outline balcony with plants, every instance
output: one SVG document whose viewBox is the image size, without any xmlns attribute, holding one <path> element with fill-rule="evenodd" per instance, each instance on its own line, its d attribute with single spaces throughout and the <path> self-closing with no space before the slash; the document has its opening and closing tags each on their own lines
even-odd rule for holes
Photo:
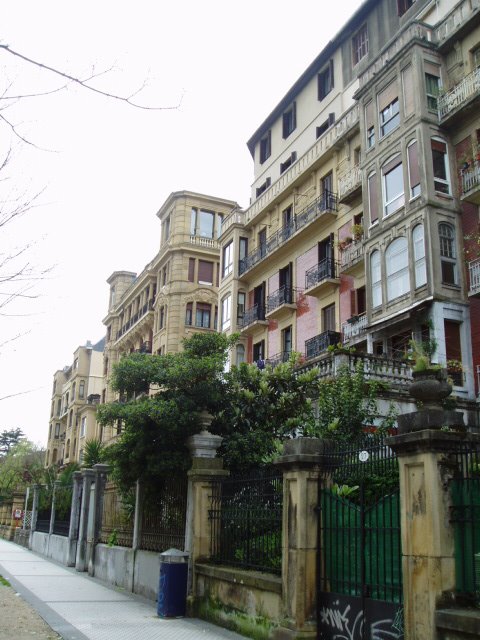
<svg viewBox="0 0 480 640">
<path fill-rule="evenodd" d="M 364 228 L 362 224 L 353 224 L 351 230 L 351 235 L 338 243 L 338 247 L 340 256 L 340 272 L 352 274 L 360 271 L 363 269 L 364 247 L 363 240 L 364 232 Z"/>
</svg>

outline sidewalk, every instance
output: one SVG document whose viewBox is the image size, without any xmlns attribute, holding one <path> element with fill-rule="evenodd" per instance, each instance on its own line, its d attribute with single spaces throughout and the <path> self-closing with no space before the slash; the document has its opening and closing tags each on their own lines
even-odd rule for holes
<svg viewBox="0 0 480 640">
<path fill-rule="evenodd" d="M 64 640 L 200 640 L 242 640 L 242 636 L 197 619 L 188 618 L 176 619 L 164 619 L 157 617 L 155 603 L 125 592 L 108 587 L 85 574 L 52 562 L 11 542 L 0 539 L 0 574 L 10 582 L 14 588 Z"/>
</svg>

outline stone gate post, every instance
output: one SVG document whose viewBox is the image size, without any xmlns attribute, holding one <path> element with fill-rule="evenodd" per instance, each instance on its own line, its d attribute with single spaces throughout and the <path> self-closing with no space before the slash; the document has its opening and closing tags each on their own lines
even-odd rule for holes
<svg viewBox="0 0 480 640">
<path fill-rule="evenodd" d="M 95 479 L 95 472 L 91 469 L 85 469 L 81 472 L 82 484 L 82 498 L 80 512 L 80 519 L 78 537 L 76 552 L 75 567 L 77 571 L 85 571 L 87 566 L 86 554 L 87 532 L 87 526 L 89 517 L 90 505 L 90 500 L 91 486 Z"/>
<path fill-rule="evenodd" d="M 94 484 L 92 512 L 89 514 L 87 532 L 87 563 L 89 575 L 94 576 L 95 549 L 99 536 L 102 523 L 103 505 L 103 498 L 107 475 L 110 466 L 103 464 L 94 464 L 93 469 L 95 476 Z"/>
<path fill-rule="evenodd" d="M 31 525 L 30 532 L 29 541 L 28 545 L 31 550 L 32 547 L 33 539 L 33 535 L 35 531 L 38 513 L 38 509 L 39 493 L 41 485 L 35 484 L 33 487 L 33 499 L 32 504 Z"/>
<path fill-rule="evenodd" d="M 76 550 L 77 546 L 80 512 L 80 495 L 82 483 L 82 475 L 81 471 L 75 471 L 73 474 L 73 486 L 68 539 L 68 551 L 67 566 L 75 566 Z"/>
</svg>

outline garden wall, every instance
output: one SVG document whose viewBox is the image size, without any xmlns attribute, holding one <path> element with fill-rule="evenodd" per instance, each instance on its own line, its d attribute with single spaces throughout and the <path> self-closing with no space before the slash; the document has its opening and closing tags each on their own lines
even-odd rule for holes
<svg viewBox="0 0 480 640">
<path fill-rule="evenodd" d="M 69 547 L 69 540 L 67 537 L 35 531 L 32 537 L 32 542 L 31 549 L 36 552 L 64 565 L 68 565 Z"/>
</svg>

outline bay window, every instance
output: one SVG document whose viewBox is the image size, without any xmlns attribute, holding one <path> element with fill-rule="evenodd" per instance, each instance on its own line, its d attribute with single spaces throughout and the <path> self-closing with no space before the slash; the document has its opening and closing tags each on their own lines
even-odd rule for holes
<svg viewBox="0 0 480 640">
<path fill-rule="evenodd" d="M 414 227 L 412 234 L 414 260 L 415 280 L 415 287 L 417 288 L 427 283 L 425 253 L 424 228 L 422 224 L 419 224 Z"/>
<path fill-rule="evenodd" d="M 409 277 L 408 250 L 407 238 L 403 237 L 399 237 L 391 242 L 387 248 L 385 254 L 385 258 L 387 285 L 387 301 L 390 301 L 403 295 L 409 292 L 410 288 Z"/>
<path fill-rule="evenodd" d="M 384 214 L 387 216 L 397 210 L 404 205 L 405 200 L 404 193 L 404 189 L 403 166 L 401 156 L 397 155 L 382 167 L 383 197 Z"/>
<path fill-rule="evenodd" d="M 381 271 L 380 252 L 376 249 L 370 257 L 371 293 L 372 291 L 372 308 L 376 308 L 382 305 L 382 288 Z"/>
</svg>

